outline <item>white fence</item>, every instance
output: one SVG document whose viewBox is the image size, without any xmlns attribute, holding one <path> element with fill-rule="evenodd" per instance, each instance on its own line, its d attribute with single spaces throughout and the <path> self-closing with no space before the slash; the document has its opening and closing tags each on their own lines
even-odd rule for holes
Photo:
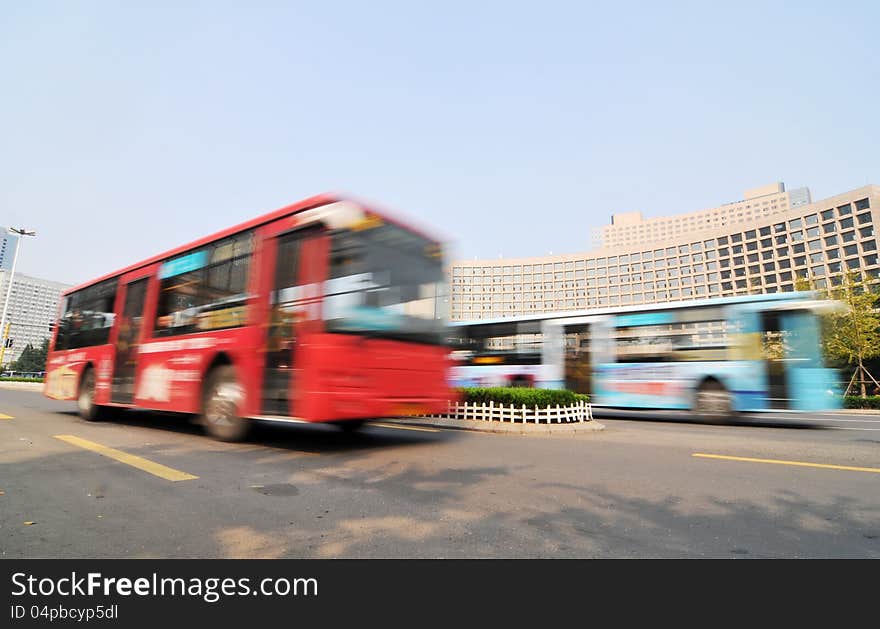
<svg viewBox="0 0 880 629">
<path fill-rule="evenodd" d="M 447 413 L 438 415 L 428 415 L 424 417 L 432 417 L 514 423 L 553 424 L 584 422 L 593 420 L 591 405 L 586 402 L 580 401 L 573 405 L 565 406 L 560 405 L 541 407 L 536 406 L 532 407 L 497 404 L 491 401 L 487 404 L 465 403 L 449 403 Z"/>
</svg>

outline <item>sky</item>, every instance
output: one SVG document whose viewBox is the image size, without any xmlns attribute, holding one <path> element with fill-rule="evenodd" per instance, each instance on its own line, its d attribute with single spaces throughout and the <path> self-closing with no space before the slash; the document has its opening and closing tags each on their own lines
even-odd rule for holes
<svg viewBox="0 0 880 629">
<path fill-rule="evenodd" d="M 880 40 L 876 36 L 880 2 L 526 2 L 184 2 L 0 2 L 0 224 L 37 230 L 21 245 L 18 272 L 74 285 L 320 192 L 339 191 L 387 208 L 449 242 L 448 259 L 498 259 L 589 251 L 592 229 L 608 223 L 612 213 L 639 210 L 647 217 L 694 211 L 741 199 L 745 189 L 783 180 L 788 190 L 807 185 L 816 200 L 880 181 Z"/>
</svg>

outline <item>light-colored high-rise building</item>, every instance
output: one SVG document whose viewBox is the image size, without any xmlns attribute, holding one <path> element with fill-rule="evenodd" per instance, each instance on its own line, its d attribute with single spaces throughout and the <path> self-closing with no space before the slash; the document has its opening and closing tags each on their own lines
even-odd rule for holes
<svg viewBox="0 0 880 629">
<path fill-rule="evenodd" d="M 0 227 L 0 270 L 10 271 L 11 270 L 15 253 L 16 244 L 20 236 L 8 232 L 6 227 Z"/>
<path fill-rule="evenodd" d="M 810 277 L 819 288 L 840 283 L 844 271 L 853 270 L 874 278 L 880 277 L 876 228 L 880 220 L 880 186 L 869 185 L 814 202 L 804 202 L 810 194 L 774 192 L 752 196 L 752 202 L 741 201 L 709 220 L 675 224 L 675 217 L 660 219 L 673 230 L 659 238 L 647 236 L 583 253 L 529 258 L 501 259 L 453 262 L 450 268 L 451 320 L 487 319 L 567 310 L 647 304 L 669 301 L 795 290 L 796 277 Z M 780 209 L 784 193 L 786 208 Z"/>
<path fill-rule="evenodd" d="M 17 359 L 28 344 L 38 348 L 45 338 L 50 338 L 50 325 L 57 316 L 59 302 L 63 291 L 71 285 L 28 276 L 17 272 L 14 278 L 8 306 L 6 319 L 9 324 L 9 337 L 13 339 L 13 346 L 6 349 L 3 358 L 4 366 Z M 6 298 L 10 271 L 0 269 L 0 310 Z"/>
<path fill-rule="evenodd" d="M 725 204 L 714 208 L 668 217 L 644 218 L 639 211 L 613 214 L 611 223 L 593 231 L 593 245 L 598 248 L 636 245 L 665 240 L 696 231 L 719 231 L 734 223 L 759 221 L 767 217 L 784 213 L 792 208 L 811 203 L 810 192 L 806 187 L 786 192 L 783 181 L 745 191 L 743 200 Z"/>
</svg>

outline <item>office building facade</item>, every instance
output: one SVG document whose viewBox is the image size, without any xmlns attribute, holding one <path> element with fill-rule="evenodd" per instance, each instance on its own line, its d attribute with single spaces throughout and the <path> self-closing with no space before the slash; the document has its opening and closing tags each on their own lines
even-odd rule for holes
<svg viewBox="0 0 880 629">
<path fill-rule="evenodd" d="M 802 190 L 785 193 L 780 183 L 775 192 L 753 196 L 761 201 L 759 208 L 748 207 L 726 212 L 723 221 L 694 222 L 691 228 L 659 236 L 644 236 L 624 244 L 612 239 L 599 249 L 583 253 L 527 258 L 453 262 L 450 268 L 450 316 L 453 321 L 498 318 L 567 310 L 648 304 L 670 301 L 785 291 L 794 291 L 797 277 L 809 277 L 819 287 L 840 283 L 842 274 L 850 269 L 877 278 L 880 274 L 875 227 L 880 219 L 880 186 L 869 185 L 818 201 L 808 203 L 809 193 Z"/>
<path fill-rule="evenodd" d="M 6 320 L 9 324 L 9 337 L 13 339 L 12 347 L 6 349 L 2 359 L 4 366 L 19 358 L 25 347 L 30 344 L 36 348 L 46 339 L 50 337 L 50 326 L 56 317 L 61 294 L 69 285 L 15 273 L 7 310 Z M 11 272 L 7 270 L 0 270 L 0 309 L 6 298 Z"/>
<path fill-rule="evenodd" d="M 593 245 L 598 248 L 638 245 L 678 237 L 696 231 L 714 231 L 723 230 L 730 224 L 760 221 L 770 216 L 784 213 L 791 209 L 811 202 L 810 190 L 806 187 L 786 192 L 783 181 L 768 185 L 746 190 L 743 200 L 729 203 L 713 208 L 669 217 L 643 218 L 641 212 L 632 212 L 613 214 L 611 223 L 593 231 Z"/>
</svg>

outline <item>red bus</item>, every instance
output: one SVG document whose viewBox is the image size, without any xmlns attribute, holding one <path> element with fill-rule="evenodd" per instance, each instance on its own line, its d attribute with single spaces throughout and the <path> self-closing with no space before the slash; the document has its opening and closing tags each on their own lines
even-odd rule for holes
<svg viewBox="0 0 880 629">
<path fill-rule="evenodd" d="M 300 422 L 333 422 L 345 429 L 355 429 L 368 419 L 445 411 L 450 392 L 447 378 L 451 365 L 445 337 L 447 298 L 442 243 L 363 203 L 335 195 L 321 195 L 272 212 L 64 292 L 48 355 L 44 394 L 53 399 L 77 400 L 79 413 L 85 420 L 98 420 L 112 408 L 138 408 L 194 414 L 208 433 L 221 440 L 242 440 L 254 419 Z"/>
</svg>

